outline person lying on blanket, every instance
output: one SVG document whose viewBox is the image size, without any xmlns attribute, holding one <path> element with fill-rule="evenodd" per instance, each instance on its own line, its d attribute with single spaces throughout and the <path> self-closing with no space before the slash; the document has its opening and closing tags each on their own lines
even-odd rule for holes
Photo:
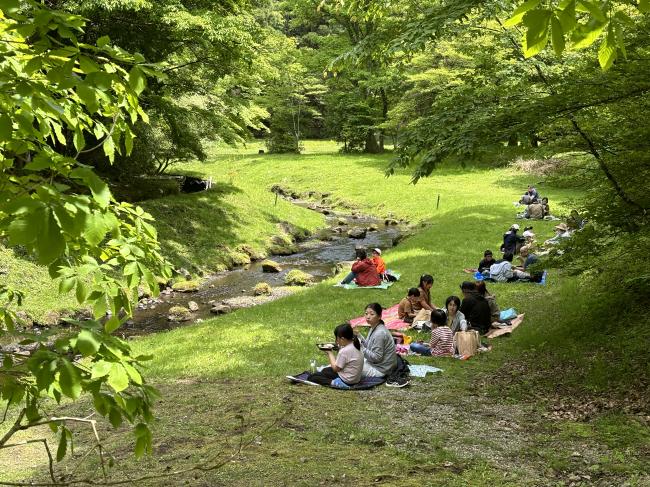
<svg viewBox="0 0 650 487">
<path fill-rule="evenodd" d="M 439 310 L 434 310 L 431 314 L 431 320 L 433 328 L 431 334 L 431 338 L 429 344 L 415 342 L 410 345 L 410 350 L 421 355 L 430 356 L 452 356 L 454 351 L 453 336 L 453 331 L 446 325 L 447 317 L 443 311 Z"/>
<path fill-rule="evenodd" d="M 384 377 L 389 375 L 397 366 L 397 357 L 395 344 L 392 336 L 385 326 L 384 322 L 381 318 L 383 309 L 379 303 L 371 303 L 366 306 L 364 316 L 370 328 L 367 338 L 360 334 L 358 327 L 354 329 L 354 334 L 359 337 L 361 345 L 361 350 L 365 359 L 363 367 L 362 377 Z"/>
<path fill-rule="evenodd" d="M 420 299 L 420 292 L 418 288 L 410 288 L 408 291 L 407 296 L 400 301 L 398 305 L 398 318 L 406 323 L 413 323 L 413 320 L 417 314 L 414 310 L 414 306 Z"/>
<path fill-rule="evenodd" d="M 364 358 L 359 340 L 354 334 L 352 327 L 348 322 L 337 326 L 334 331 L 335 340 L 339 348 L 338 354 L 336 358 L 331 350 L 326 351 L 330 365 L 324 368 L 320 371 L 309 375 L 307 380 L 321 385 L 339 387 L 351 386 L 357 384 L 361 380 L 364 363 Z"/>
<path fill-rule="evenodd" d="M 367 257 L 367 253 L 365 249 L 359 248 L 356 251 L 356 262 L 352 265 L 351 272 L 341 281 L 339 285 L 343 285 L 351 283 L 354 280 L 358 286 L 376 286 L 381 283 L 381 279 L 373 261 Z"/>
</svg>

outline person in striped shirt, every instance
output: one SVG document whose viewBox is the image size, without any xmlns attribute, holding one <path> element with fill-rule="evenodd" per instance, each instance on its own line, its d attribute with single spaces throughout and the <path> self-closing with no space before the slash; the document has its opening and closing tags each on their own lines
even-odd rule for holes
<svg viewBox="0 0 650 487">
<path fill-rule="evenodd" d="M 453 338 L 453 333 L 450 328 L 446 325 L 446 317 L 445 313 L 439 310 L 434 310 L 431 314 L 431 323 L 436 326 L 432 330 L 429 344 L 419 343 L 411 343 L 410 350 L 415 353 L 426 356 L 452 356 L 454 351 Z"/>
</svg>

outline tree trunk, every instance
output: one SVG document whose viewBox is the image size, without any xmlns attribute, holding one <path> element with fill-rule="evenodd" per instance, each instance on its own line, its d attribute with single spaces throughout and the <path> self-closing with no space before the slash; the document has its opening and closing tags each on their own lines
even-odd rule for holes
<svg viewBox="0 0 650 487">
<path fill-rule="evenodd" d="M 374 154 L 382 153 L 382 149 L 379 144 L 374 130 L 371 129 L 367 132 L 364 152 Z"/>
</svg>

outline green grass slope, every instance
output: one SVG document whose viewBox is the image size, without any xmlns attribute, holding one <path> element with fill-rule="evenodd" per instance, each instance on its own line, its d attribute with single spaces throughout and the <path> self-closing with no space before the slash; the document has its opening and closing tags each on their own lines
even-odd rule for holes
<svg viewBox="0 0 650 487">
<path fill-rule="evenodd" d="M 579 279 L 551 269 L 546 287 L 533 284 L 490 284 L 502 308 L 513 306 L 527 318 L 512 337 L 494 340 L 494 350 L 463 362 L 448 358 L 413 358 L 413 363 L 429 363 L 445 370 L 441 374 L 418 380 L 408 389 L 379 388 L 364 392 L 345 392 L 289 385 L 283 376 L 306 369 L 311 358 L 324 359 L 314 343 L 329 338 L 335 325 L 361 314 L 366 303 L 377 301 L 386 307 L 398 301 L 425 271 L 436 277 L 431 299 L 440 306 L 468 276 L 461 269 L 475 265 L 486 248 L 498 249 L 502 234 L 515 220 L 513 203 L 531 178 L 511 170 L 441 168 L 430 178 L 412 186 L 406 173 L 385 179 L 383 171 L 388 157 L 346 156 L 326 152 L 327 146 L 311 147 L 323 152 L 299 157 L 234 154 L 219 154 L 213 163 L 191 167 L 239 190 L 228 197 L 247 197 L 256 215 L 270 203 L 262 197 L 274 183 L 300 191 L 332 191 L 332 197 L 376 214 L 387 213 L 430 224 L 384 255 L 389 267 L 402 271 L 402 280 L 386 291 L 332 288 L 335 278 L 284 299 L 191 326 L 135 340 L 135 348 L 154 355 L 146 374 L 163 391 L 155 424 L 154 455 L 137 462 L 131 457 L 132 437 L 103 426 L 101 433 L 120 465 L 114 476 L 164 475 L 140 482 L 144 485 L 473 485 L 649 485 L 650 434 L 643 399 L 647 393 L 649 324 L 646 317 L 611 310 L 622 298 L 599 276 Z M 566 210 L 562 205 L 573 193 L 537 184 L 556 213 Z M 98 475 L 98 461 L 91 454 L 81 468 L 85 475 Z M 92 438 L 83 431 L 75 450 L 81 455 L 93 446 Z M 534 222 L 540 241 L 551 234 L 551 222 Z M 11 478 L 45 478 L 45 462 L 29 475 L 14 473 Z M 69 414 L 87 415 L 91 408 L 82 402 L 66 409 Z M 191 468 L 180 476 L 164 477 L 166 471 Z M 247 448 L 230 460 L 242 440 Z M 76 465 L 71 460 L 61 468 L 71 471 Z M 230 200 L 235 209 L 242 201 Z"/>
</svg>

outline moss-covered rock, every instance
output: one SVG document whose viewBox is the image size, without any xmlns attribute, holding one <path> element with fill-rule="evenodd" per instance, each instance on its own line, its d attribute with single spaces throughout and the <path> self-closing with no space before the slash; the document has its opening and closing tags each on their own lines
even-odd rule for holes
<svg viewBox="0 0 650 487">
<path fill-rule="evenodd" d="M 199 290 L 200 282 L 197 280 L 188 280 L 186 281 L 181 281 L 173 283 L 172 289 L 177 292 L 196 292 Z"/>
<path fill-rule="evenodd" d="M 230 254 L 230 258 L 234 266 L 241 266 L 246 265 L 251 263 L 251 257 L 247 254 L 243 252 L 233 252 Z"/>
<path fill-rule="evenodd" d="M 269 259 L 266 260 L 261 263 L 262 269 L 262 271 L 266 273 L 278 273 L 282 271 L 282 267 L 276 262 Z"/>
<path fill-rule="evenodd" d="M 168 316 L 168 320 L 174 322 L 179 322 L 190 321 L 192 317 L 189 309 L 185 307 L 181 306 L 174 306 L 169 309 Z"/>
<path fill-rule="evenodd" d="M 235 249 L 239 252 L 247 254 L 252 261 L 261 260 L 266 258 L 267 254 L 262 250 L 256 249 L 250 245 L 246 244 L 242 244 Z"/>
<path fill-rule="evenodd" d="M 253 290 L 253 294 L 256 296 L 264 295 L 268 295 L 272 293 L 272 289 L 270 285 L 268 283 L 264 282 L 259 282 L 261 283 L 256 284 Z"/>
<path fill-rule="evenodd" d="M 285 277 L 284 284 L 295 286 L 306 286 L 312 284 L 314 279 L 312 275 L 304 272 L 297 269 L 293 269 Z"/>
</svg>

